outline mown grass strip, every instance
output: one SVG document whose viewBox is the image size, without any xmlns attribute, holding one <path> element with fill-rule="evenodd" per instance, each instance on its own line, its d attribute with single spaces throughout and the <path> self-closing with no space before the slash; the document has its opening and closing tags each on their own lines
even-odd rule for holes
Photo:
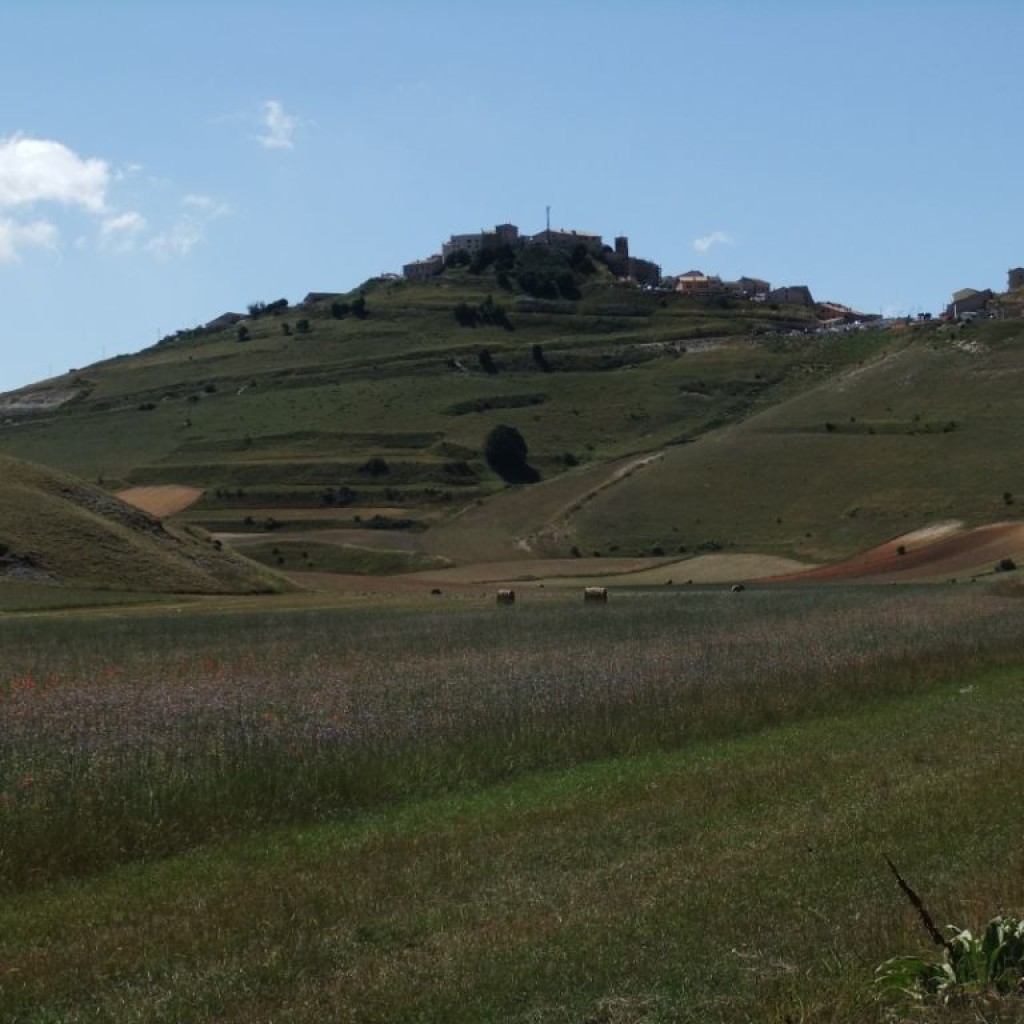
<svg viewBox="0 0 1024 1024">
<path fill-rule="evenodd" d="M 892 953 L 920 949 L 926 941 L 888 876 L 882 853 L 894 855 L 941 919 L 978 920 L 1024 899 L 1017 796 L 1024 755 L 1016 741 L 1024 718 L 1024 672 L 1016 669 L 976 674 L 914 698 L 884 698 L 867 707 L 676 752 L 624 758 L 534 776 L 476 793 L 421 801 L 345 823 L 270 833 L 238 843 L 9 899 L 0 911 L 0 954 L 4 967 L 0 1012 L 11 1021 L 314 1021 L 405 1021 L 766 1020 L 879 1021 L 884 1012 L 869 992 L 874 966 Z"/>
</svg>

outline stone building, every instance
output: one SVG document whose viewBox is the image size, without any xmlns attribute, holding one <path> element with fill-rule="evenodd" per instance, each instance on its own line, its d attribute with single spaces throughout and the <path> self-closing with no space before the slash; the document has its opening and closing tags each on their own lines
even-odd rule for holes
<svg viewBox="0 0 1024 1024">
<path fill-rule="evenodd" d="M 991 289 L 979 290 L 971 288 L 965 288 L 953 293 L 952 301 L 947 307 L 945 313 L 946 317 L 954 319 L 962 317 L 966 314 L 976 314 L 988 312 L 993 293 Z"/>
<path fill-rule="evenodd" d="M 604 251 L 604 262 L 616 277 L 632 279 L 642 285 L 657 286 L 661 280 L 661 267 L 654 262 L 629 256 L 628 236 L 617 236 L 615 240 L 614 249 Z"/>
<path fill-rule="evenodd" d="M 523 243 L 517 226 L 512 224 L 500 224 L 492 231 L 482 231 L 475 233 L 452 235 L 448 241 L 442 245 L 441 257 L 446 260 L 455 253 L 462 251 L 472 257 L 485 250 L 508 246 L 515 247 Z"/>
<path fill-rule="evenodd" d="M 601 236 L 573 230 L 559 229 L 552 229 L 542 231 L 530 237 L 529 241 L 533 244 L 543 244 L 567 250 L 572 250 L 578 245 L 582 245 L 591 255 L 600 256 L 603 250 L 603 241 Z"/>
<path fill-rule="evenodd" d="M 403 266 L 403 277 L 408 280 L 421 280 L 440 275 L 444 268 L 444 260 L 441 254 L 434 254 L 422 260 L 414 261 Z"/>
<path fill-rule="evenodd" d="M 810 289 L 806 286 L 786 286 L 769 291 L 766 296 L 766 301 L 783 305 L 814 306 L 814 301 Z"/>
<path fill-rule="evenodd" d="M 708 296 L 723 293 L 725 289 L 721 278 L 716 275 L 707 275 L 698 270 L 692 270 L 676 276 L 675 290 L 685 295 L 698 296 Z"/>
</svg>

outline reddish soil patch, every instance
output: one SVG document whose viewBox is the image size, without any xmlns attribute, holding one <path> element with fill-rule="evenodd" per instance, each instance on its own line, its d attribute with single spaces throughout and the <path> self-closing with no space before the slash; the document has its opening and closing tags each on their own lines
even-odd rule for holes
<svg viewBox="0 0 1024 1024">
<path fill-rule="evenodd" d="M 178 485 L 155 486 L 130 488 L 117 493 L 116 497 L 132 506 L 159 517 L 171 515 L 184 510 L 191 506 L 203 493 L 201 488 Z"/>
<path fill-rule="evenodd" d="M 1001 559 L 1009 557 L 1019 558 L 1024 550 L 1024 524 L 1000 523 L 931 538 L 915 539 L 918 535 L 912 534 L 888 542 L 845 561 L 789 575 L 764 578 L 763 582 L 800 582 L 869 579 L 880 581 L 908 581 L 967 577 L 993 571 Z"/>
</svg>

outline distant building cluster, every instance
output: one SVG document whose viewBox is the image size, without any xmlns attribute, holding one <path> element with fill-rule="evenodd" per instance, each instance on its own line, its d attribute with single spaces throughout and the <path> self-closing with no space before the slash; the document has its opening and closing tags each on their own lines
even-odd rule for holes
<svg viewBox="0 0 1024 1024">
<path fill-rule="evenodd" d="M 612 246 L 606 245 L 600 235 L 575 230 L 547 229 L 531 235 L 521 234 L 516 225 L 507 223 L 474 233 L 454 234 L 441 246 L 441 251 L 426 258 L 403 265 L 403 276 L 408 280 L 421 280 L 440 275 L 450 259 L 458 254 L 464 254 L 471 259 L 488 250 L 544 245 L 569 250 L 582 246 L 590 255 L 603 261 L 616 277 L 650 287 L 659 287 L 696 297 L 708 298 L 722 296 L 789 305 L 814 306 L 815 302 L 807 285 L 795 285 L 772 289 L 769 282 L 755 277 L 742 277 L 734 281 L 725 281 L 721 277 L 694 270 L 675 276 L 663 277 L 659 264 L 630 255 L 628 236 L 617 236 Z"/>
<path fill-rule="evenodd" d="M 995 316 L 999 315 L 1000 300 L 991 289 L 964 288 L 955 292 L 943 315 L 944 320 L 958 321 Z M 1012 294 L 1024 288 L 1024 268 L 1019 267 L 1008 270 L 1007 291 L 1011 294 L 1003 299 L 1015 306 L 1020 304 L 1021 296 Z"/>
<path fill-rule="evenodd" d="M 806 285 L 793 285 L 772 289 L 769 282 L 758 278 L 745 276 L 733 281 L 724 280 L 719 276 L 706 274 L 698 270 L 691 270 L 666 281 L 676 292 L 697 297 L 725 296 L 772 303 L 810 307 L 816 305 L 810 290 Z"/>
<path fill-rule="evenodd" d="M 617 277 L 633 280 L 642 285 L 658 286 L 661 282 L 661 269 L 655 262 L 630 256 L 627 236 L 620 236 L 615 239 L 614 247 L 605 245 L 602 236 L 574 230 L 546 229 L 533 235 L 521 234 L 515 224 L 500 224 L 490 231 L 453 235 L 442 245 L 440 253 L 403 265 L 403 276 L 410 280 L 419 280 L 436 276 L 442 272 L 448 260 L 459 252 L 472 258 L 485 251 L 507 247 L 515 249 L 527 246 L 547 246 L 570 251 L 581 245 L 589 255 L 603 260 Z"/>
</svg>

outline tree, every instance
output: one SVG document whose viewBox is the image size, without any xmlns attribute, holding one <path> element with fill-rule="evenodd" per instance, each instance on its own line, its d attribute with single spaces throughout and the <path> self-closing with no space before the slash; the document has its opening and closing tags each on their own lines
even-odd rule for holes
<svg viewBox="0 0 1024 1024">
<path fill-rule="evenodd" d="M 482 369 L 487 373 L 491 375 L 496 375 L 499 371 L 488 349 L 482 349 L 478 354 L 478 358 Z"/>
<path fill-rule="evenodd" d="M 249 328 L 243 325 L 238 327 L 237 332 L 237 340 L 240 342 L 246 342 L 250 340 Z"/>
<path fill-rule="evenodd" d="M 544 372 L 552 372 L 552 367 L 543 352 L 541 344 L 533 344 L 531 351 L 532 359 L 537 366 Z"/>
<path fill-rule="evenodd" d="M 471 306 L 463 301 L 458 304 L 453 310 L 455 319 L 460 326 L 465 327 L 476 327 L 478 318 L 478 312 Z"/>
<path fill-rule="evenodd" d="M 485 439 L 484 450 L 485 459 L 492 470 L 509 483 L 533 483 L 540 480 L 540 474 L 526 462 L 528 448 L 525 440 L 516 428 L 501 424 L 492 428 Z"/>
</svg>

